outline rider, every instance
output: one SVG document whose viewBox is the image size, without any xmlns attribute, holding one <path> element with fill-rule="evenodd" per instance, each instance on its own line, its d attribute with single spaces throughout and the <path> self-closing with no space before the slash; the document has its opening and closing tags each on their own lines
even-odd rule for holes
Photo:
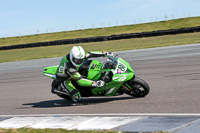
<svg viewBox="0 0 200 133">
<path fill-rule="evenodd" d="M 70 53 L 65 55 L 60 62 L 59 66 L 56 73 L 56 79 L 58 83 L 58 84 L 62 84 L 65 89 L 67 89 L 73 101 L 77 101 L 81 99 L 82 98 L 80 92 L 75 88 L 71 82 L 73 80 L 74 80 L 81 86 L 85 86 L 90 87 L 88 86 L 96 87 L 100 87 L 104 86 L 105 82 L 103 80 L 93 81 L 82 77 L 78 71 L 79 67 L 84 63 L 85 59 L 95 57 L 102 57 L 106 55 L 108 53 L 106 52 L 92 51 L 87 53 L 86 56 L 84 49 L 80 46 L 73 46 L 73 47 L 70 52 Z M 53 91 L 56 87 L 52 85 L 52 92 L 54 93 Z"/>
</svg>

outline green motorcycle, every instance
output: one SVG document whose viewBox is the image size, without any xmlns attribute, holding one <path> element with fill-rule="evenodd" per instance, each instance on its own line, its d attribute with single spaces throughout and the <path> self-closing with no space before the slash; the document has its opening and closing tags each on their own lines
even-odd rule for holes
<svg viewBox="0 0 200 133">
<path fill-rule="evenodd" d="M 116 96 L 121 95 L 125 93 L 134 97 L 143 97 L 147 95 L 149 93 L 150 89 L 149 85 L 143 80 L 139 78 L 134 75 L 134 72 L 129 63 L 124 60 L 121 58 L 106 55 L 107 59 L 104 63 L 100 63 L 100 61 L 96 60 L 86 60 L 83 65 L 79 68 L 78 72 L 84 77 L 88 79 L 96 81 L 97 80 L 101 80 L 105 81 L 105 85 L 104 86 L 100 88 L 96 87 L 84 87 L 80 86 L 74 81 L 72 81 L 72 83 L 78 90 L 81 93 L 82 97 L 99 96 Z M 52 83 L 53 85 L 56 81 L 56 73 L 58 66 L 53 66 L 49 67 L 45 67 L 43 71 L 43 75 L 47 76 L 53 79 L 54 79 Z M 54 91 L 54 93 L 63 98 L 68 100 L 72 100 L 71 99 L 67 90 L 63 88 L 60 84 Z"/>
</svg>

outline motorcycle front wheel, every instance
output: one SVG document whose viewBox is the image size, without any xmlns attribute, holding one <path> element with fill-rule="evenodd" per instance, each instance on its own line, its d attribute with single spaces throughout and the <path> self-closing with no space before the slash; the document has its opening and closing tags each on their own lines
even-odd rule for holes
<svg viewBox="0 0 200 133">
<path fill-rule="evenodd" d="M 128 83 L 129 87 L 131 87 L 130 91 L 126 92 L 125 93 L 134 97 L 140 98 L 138 97 L 144 97 L 150 92 L 150 88 L 148 84 L 142 79 L 137 77 L 134 77 L 136 78 L 130 80 Z"/>
</svg>

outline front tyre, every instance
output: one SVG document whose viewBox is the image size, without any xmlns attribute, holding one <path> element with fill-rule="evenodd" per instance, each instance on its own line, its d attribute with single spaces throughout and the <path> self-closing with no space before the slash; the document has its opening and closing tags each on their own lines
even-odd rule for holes
<svg viewBox="0 0 200 133">
<path fill-rule="evenodd" d="M 130 88 L 130 91 L 128 92 L 125 93 L 134 97 L 144 97 L 150 92 L 150 88 L 148 84 L 143 80 L 137 77 L 134 77 L 136 78 L 130 80 L 129 82 L 128 80 L 128 88 Z"/>
</svg>

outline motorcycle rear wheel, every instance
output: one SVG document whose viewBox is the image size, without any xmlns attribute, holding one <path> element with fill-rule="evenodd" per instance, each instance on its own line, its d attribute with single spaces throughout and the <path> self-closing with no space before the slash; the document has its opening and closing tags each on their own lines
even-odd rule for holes
<svg viewBox="0 0 200 133">
<path fill-rule="evenodd" d="M 150 91 L 150 87 L 149 86 L 143 79 L 136 77 L 135 78 L 130 80 L 128 83 L 128 85 L 133 89 L 129 92 L 126 92 L 126 94 L 130 95 L 137 98 L 141 97 L 145 97 Z"/>
</svg>

